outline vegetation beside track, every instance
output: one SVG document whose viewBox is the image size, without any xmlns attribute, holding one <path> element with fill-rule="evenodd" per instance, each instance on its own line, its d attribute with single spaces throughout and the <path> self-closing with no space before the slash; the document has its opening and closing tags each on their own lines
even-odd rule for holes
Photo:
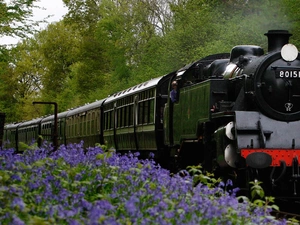
<svg viewBox="0 0 300 225">
<path fill-rule="evenodd" d="M 151 160 L 138 160 L 137 155 L 131 154 L 121 156 L 112 151 L 104 151 L 99 147 L 84 149 L 80 143 L 61 147 L 55 152 L 51 152 L 51 146 L 44 146 L 40 148 L 34 148 L 27 150 L 22 154 L 13 154 L 13 149 L 4 150 L 0 152 L 0 219 L 2 224 L 118 224 L 287 224 L 285 220 L 278 221 L 270 215 L 270 207 L 265 205 L 259 206 L 247 200 L 241 202 L 236 196 L 236 189 L 229 191 L 230 183 L 225 184 L 201 173 L 196 176 L 187 175 L 183 177 L 178 174 L 171 176 L 169 172 L 157 165 Z M 206 181 L 199 184 L 198 179 Z M 193 168 L 195 173 L 198 168 Z"/>
</svg>

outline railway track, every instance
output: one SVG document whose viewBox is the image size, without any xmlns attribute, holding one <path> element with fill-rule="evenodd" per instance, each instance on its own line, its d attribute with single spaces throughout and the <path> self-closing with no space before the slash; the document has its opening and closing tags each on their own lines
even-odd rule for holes
<svg viewBox="0 0 300 225">
<path fill-rule="evenodd" d="M 273 216 L 280 220 L 281 219 L 285 219 L 290 221 L 291 223 L 289 224 L 300 224 L 300 203 L 299 199 L 295 200 L 296 199 L 284 198 L 279 198 L 281 199 L 277 199 L 276 203 L 279 207 L 279 211 L 274 210 L 271 214 Z"/>
<path fill-rule="evenodd" d="M 291 222 L 290 224 L 300 224 L 300 214 L 298 214 L 282 211 L 274 211 L 270 214 L 273 216 L 277 219 L 280 220 L 285 219 Z"/>
</svg>

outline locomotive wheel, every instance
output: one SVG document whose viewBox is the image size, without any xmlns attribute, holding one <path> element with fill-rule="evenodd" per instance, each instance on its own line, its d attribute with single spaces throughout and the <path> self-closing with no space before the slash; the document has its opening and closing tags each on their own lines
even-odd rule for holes
<svg viewBox="0 0 300 225">
<path fill-rule="evenodd" d="M 186 169 L 188 166 L 199 165 L 203 160 L 203 150 L 202 152 L 203 145 L 199 143 L 193 143 L 195 142 L 188 143 L 190 142 L 184 142 L 181 146 L 179 151 L 178 158 L 178 168 L 182 169 Z M 201 149 L 199 152 L 199 148 Z"/>
</svg>

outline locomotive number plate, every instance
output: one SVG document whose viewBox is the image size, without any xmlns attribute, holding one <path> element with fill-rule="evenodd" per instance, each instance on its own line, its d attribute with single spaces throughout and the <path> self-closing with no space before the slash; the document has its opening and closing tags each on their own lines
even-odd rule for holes
<svg viewBox="0 0 300 225">
<path fill-rule="evenodd" d="M 278 70 L 279 69 L 275 70 L 276 78 L 280 78 L 295 79 L 300 78 L 300 70 L 286 70 L 288 69 L 282 70 L 280 69 Z"/>
</svg>

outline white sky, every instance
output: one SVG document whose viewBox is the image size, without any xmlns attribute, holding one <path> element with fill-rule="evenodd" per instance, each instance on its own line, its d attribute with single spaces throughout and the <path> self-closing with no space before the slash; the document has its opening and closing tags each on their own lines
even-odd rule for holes
<svg viewBox="0 0 300 225">
<path fill-rule="evenodd" d="M 42 20 L 48 16 L 48 14 L 52 16 L 47 20 L 49 23 L 54 22 L 61 20 L 63 16 L 67 13 L 67 9 L 63 4 L 62 0 L 40 0 L 35 4 L 46 9 L 43 10 L 41 9 L 34 9 L 33 13 L 34 15 L 32 19 L 35 20 Z M 0 42 L 2 45 L 7 44 L 16 44 L 19 40 L 19 39 L 8 37 L 2 37 L 4 38 L 0 38 Z M 47 24 L 41 24 L 41 29 L 45 28 Z M 9 2 L 9 0 L 5 0 L 5 2 Z"/>
</svg>

